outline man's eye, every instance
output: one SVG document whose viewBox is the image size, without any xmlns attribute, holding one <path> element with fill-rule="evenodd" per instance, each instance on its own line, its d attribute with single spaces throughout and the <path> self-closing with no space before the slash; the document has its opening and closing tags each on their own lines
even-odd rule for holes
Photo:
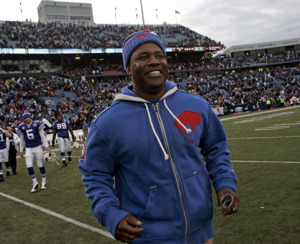
<svg viewBox="0 0 300 244">
<path fill-rule="evenodd" d="M 148 59 L 147 58 L 147 56 L 141 56 L 137 59 L 142 60 Z"/>
</svg>

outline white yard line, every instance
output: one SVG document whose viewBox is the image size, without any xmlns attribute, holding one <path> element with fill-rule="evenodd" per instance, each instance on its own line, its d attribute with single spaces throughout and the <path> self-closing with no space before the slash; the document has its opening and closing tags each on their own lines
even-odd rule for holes
<svg viewBox="0 0 300 244">
<path fill-rule="evenodd" d="M 231 160 L 229 161 L 236 163 L 234 162 L 239 163 L 268 163 L 283 164 L 300 164 L 300 162 L 292 161 L 259 161 L 243 160 Z"/>
<path fill-rule="evenodd" d="M 86 229 L 100 234 L 107 237 L 111 239 L 114 239 L 112 235 L 110 233 L 86 224 L 67 217 L 65 216 L 52 211 L 41 207 L 36 205 L 22 200 L 6 194 L 1 192 L 0 191 L 0 195 L 6 198 L 17 202 L 32 208 L 40 211 L 57 218 L 75 225 Z"/>
<path fill-rule="evenodd" d="M 292 136 L 278 136 L 262 137 L 253 137 L 237 138 L 228 138 L 228 140 L 244 140 L 259 139 L 272 139 L 287 138 L 299 138 L 300 136 L 300 135 L 296 135 Z"/>
</svg>

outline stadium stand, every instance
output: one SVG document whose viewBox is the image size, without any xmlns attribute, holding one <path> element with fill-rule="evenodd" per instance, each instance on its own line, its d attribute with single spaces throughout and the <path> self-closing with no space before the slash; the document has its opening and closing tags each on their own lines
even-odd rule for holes
<svg viewBox="0 0 300 244">
<path fill-rule="evenodd" d="M 160 35 L 166 46 L 194 47 L 197 46 L 222 46 L 222 44 L 201 35 L 181 25 L 159 25 L 155 26 L 151 25 L 142 26 L 130 25 L 107 25 L 85 26 L 70 24 L 46 23 L 48 24 L 39 23 L 12 21 L 7 21 L 5 22 L 0 22 L 1 36 L 1 47 L 6 48 L 78 48 L 83 49 L 98 48 L 100 47 L 105 48 L 109 47 L 114 48 L 121 48 L 123 40 L 132 32 L 141 29 L 149 29 Z"/>
<path fill-rule="evenodd" d="M 27 109 L 38 119 L 46 119 L 51 123 L 55 120 L 55 116 L 59 113 L 63 114 L 65 119 L 69 119 L 73 129 L 80 129 L 84 120 L 89 124 L 97 115 L 111 104 L 114 95 L 130 82 L 123 68 L 121 54 L 81 55 L 82 61 L 74 61 L 75 55 L 28 55 L 0 54 L 1 61 L 0 70 L 0 120 L 7 124 L 18 125 L 23 110 Z M 182 52 L 173 51 L 168 53 L 169 73 L 169 80 L 177 83 L 179 88 L 185 89 L 189 86 L 195 86 L 198 94 L 204 97 L 211 105 L 219 115 L 263 109 L 267 108 L 266 101 L 271 100 L 271 107 L 289 106 L 300 102 L 299 90 L 300 84 L 300 50 L 289 50 L 278 53 L 263 52 L 258 55 L 246 55 L 234 58 L 222 56 L 212 59 L 210 50 L 201 52 L 186 51 Z M 133 25 L 99 25 L 91 27 L 85 26 L 50 23 L 46 24 L 25 22 L 0 22 L 1 35 L 0 40 L 0 48 L 80 48 L 80 49 L 121 47 L 121 42 L 129 33 L 140 28 L 148 28 L 159 34 L 163 39 L 166 46 L 173 47 L 224 46 L 219 43 L 180 25 L 137 26 Z M 20 69 L 19 62 L 28 62 L 28 69 Z M 49 64 L 46 70 L 44 62 Z"/>
</svg>

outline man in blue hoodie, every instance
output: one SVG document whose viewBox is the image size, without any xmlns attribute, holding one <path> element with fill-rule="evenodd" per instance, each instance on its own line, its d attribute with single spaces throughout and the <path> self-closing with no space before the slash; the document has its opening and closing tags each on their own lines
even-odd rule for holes
<svg viewBox="0 0 300 244">
<path fill-rule="evenodd" d="M 168 81 L 168 68 L 166 51 L 161 39 L 154 33 L 147 30 L 143 30 L 132 34 L 126 38 L 123 44 L 123 59 L 124 67 L 131 78 L 132 84 L 122 89 L 121 93 L 115 96 L 113 104 L 99 115 L 92 123 L 86 143 L 86 150 L 81 154 L 86 157 L 80 161 L 79 168 L 83 174 L 82 181 L 86 188 L 85 192 L 88 198 L 92 199 L 91 209 L 101 225 L 106 226 L 116 239 L 126 243 L 188 244 L 213 243 L 214 230 L 213 223 L 213 210 L 211 180 L 217 195 L 219 208 L 221 211 L 221 200 L 225 195 L 230 194 L 233 200 L 226 209 L 222 211 L 223 216 L 238 212 L 239 199 L 236 193 L 236 177 L 229 158 L 231 154 L 227 149 L 227 137 L 220 121 L 209 105 L 202 97 L 177 89 L 176 85 Z"/>
</svg>

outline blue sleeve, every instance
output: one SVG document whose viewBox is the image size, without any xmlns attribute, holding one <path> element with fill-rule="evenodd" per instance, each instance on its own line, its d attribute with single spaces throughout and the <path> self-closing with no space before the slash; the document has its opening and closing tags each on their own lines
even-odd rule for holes
<svg viewBox="0 0 300 244">
<path fill-rule="evenodd" d="M 216 114 L 215 114 L 211 108 L 209 108 L 209 119 L 208 128 L 206 128 L 206 132 L 201 140 L 202 142 L 201 148 L 202 148 L 201 152 L 204 157 L 208 171 L 212 180 L 213 185 L 216 192 L 221 189 L 227 188 L 231 189 L 236 192 L 236 185 L 237 181 L 236 176 L 234 172 L 232 164 L 230 161 L 231 153 L 228 149 L 227 138 L 224 128 Z"/>
<path fill-rule="evenodd" d="M 129 213 L 120 209 L 120 203 L 115 190 L 113 186 L 114 182 L 113 178 L 115 171 L 114 158 L 106 142 L 101 135 L 94 124 L 89 134 L 89 136 L 86 142 L 86 155 L 85 159 L 80 161 L 79 168 L 82 174 L 82 181 L 85 187 L 85 193 L 88 198 L 92 199 L 91 209 L 101 225 L 108 227 L 107 228 L 115 238 L 115 230 L 119 222 Z"/>
</svg>

